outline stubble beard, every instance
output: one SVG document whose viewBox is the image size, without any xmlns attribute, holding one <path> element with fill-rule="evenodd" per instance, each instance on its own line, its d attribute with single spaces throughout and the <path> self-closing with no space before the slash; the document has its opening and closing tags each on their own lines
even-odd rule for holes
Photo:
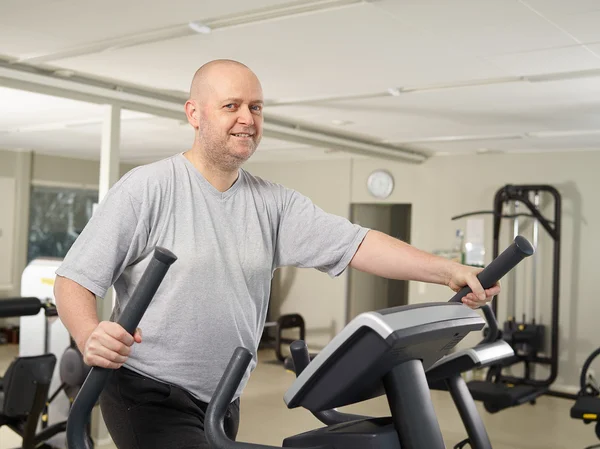
<svg viewBox="0 0 600 449">
<path fill-rule="evenodd" d="M 252 140 L 247 151 L 242 154 L 239 153 L 236 148 L 231 148 L 233 143 L 230 139 L 235 139 L 234 137 L 224 138 L 216 138 L 211 134 L 209 130 L 201 130 L 198 141 L 203 151 L 204 156 L 209 164 L 220 171 L 230 172 L 237 171 L 255 152 L 259 142 L 254 137 Z"/>
</svg>

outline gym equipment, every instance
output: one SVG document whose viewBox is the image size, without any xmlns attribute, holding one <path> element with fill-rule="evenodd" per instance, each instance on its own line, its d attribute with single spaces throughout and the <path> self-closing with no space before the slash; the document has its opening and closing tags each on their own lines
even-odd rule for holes
<svg viewBox="0 0 600 449">
<path fill-rule="evenodd" d="M 472 449 L 491 449 L 491 444 L 485 428 L 477 411 L 474 407 L 473 398 L 461 374 L 470 370 L 485 368 L 514 356 L 514 351 L 508 343 L 502 340 L 497 340 L 499 329 L 497 321 L 490 306 L 486 305 L 481 308 L 488 324 L 488 332 L 484 339 L 475 347 L 457 351 L 442 358 L 428 370 L 426 374 L 429 385 L 432 390 L 440 390 L 449 391 L 457 407 L 467 433 L 468 437 L 456 445 L 453 449 L 461 449 L 468 443 Z M 533 252 L 525 252 L 525 258 Z"/>
<path fill-rule="evenodd" d="M 289 345 L 296 340 L 305 340 L 305 322 L 303 318 L 300 314 L 294 313 L 292 314 L 283 314 L 274 321 L 269 321 L 265 322 L 264 328 L 259 348 L 274 348 L 276 357 L 279 362 L 285 363 L 289 363 L 289 358 L 284 354 L 283 345 Z M 297 329 L 298 333 L 298 339 L 293 339 L 283 337 L 283 332 L 289 329 Z M 274 329 L 274 336 L 269 334 L 270 329 Z"/>
<path fill-rule="evenodd" d="M 71 337 L 68 331 L 58 316 L 46 316 L 45 310 L 40 310 L 38 314 L 21 316 L 19 320 L 19 357 L 31 357 L 51 353 L 56 357 L 56 368 L 53 373 L 50 385 L 50 393 L 58 391 L 63 381 L 60 374 L 61 359 L 63 355 L 71 345 Z M 21 297 L 36 298 L 45 303 L 54 306 L 54 287 L 55 273 L 63 259 L 53 258 L 40 258 L 31 261 L 24 270 L 21 277 Z M 57 394 L 42 415 L 44 419 L 40 424 L 38 431 L 48 427 L 66 422 L 71 404 L 68 394 Z M 50 439 L 47 443 L 60 447 L 65 447 L 65 436 L 63 431 Z"/>
<path fill-rule="evenodd" d="M 142 317 L 170 267 L 178 258 L 168 250 L 157 246 L 149 263 L 131 297 L 117 321 L 127 332 L 133 334 Z M 92 410 L 98 399 L 100 394 L 104 387 L 112 370 L 98 367 L 92 367 L 73 403 L 68 419 L 66 432 L 68 449 L 91 449 L 85 435 L 85 428 Z"/>
<path fill-rule="evenodd" d="M 600 354 L 600 348 L 598 348 L 587 358 L 583 365 L 580 380 L 580 389 L 575 403 L 572 407 L 570 413 L 571 418 L 582 420 L 586 425 L 595 421 L 595 432 L 597 437 L 600 438 L 600 389 L 598 385 L 592 377 L 588 375 L 590 367 L 595 358 Z M 588 447 L 587 449 L 600 448 L 600 444 Z"/>
<path fill-rule="evenodd" d="M 349 447 L 399 449 L 412 449 L 421 448 L 442 449 L 444 445 L 424 372 L 446 354 L 470 332 L 481 329 L 485 323 L 477 312 L 461 304 L 461 299 L 471 291 L 466 286 L 447 303 L 433 303 L 403 306 L 360 315 L 351 321 L 301 372 L 284 397 L 288 408 L 305 407 L 319 417 L 323 411 L 332 412 L 324 416 L 335 420 L 336 413 L 331 409 L 387 394 L 393 416 L 386 418 L 372 418 L 332 425 L 283 440 L 284 447 L 310 447 L 322 449 Z M 270 446 L 233 442 L 227 439 L 223 426 L 223 420 L 227 409 L 252 358 L 252 352 L 240 346 L 234 353 L 208 407 L 204 425 L 207 438 L 213 449 L 229 448 L 262 449 Z M 86 449 L 82 428 L 105 384 L 109 370 L 93 367 L 73 405 L 67 427 L 68 449 Z M 162 278 L 150 265 L 118 322 L 132 334 Z M 477 276 L 485 287 L 491 286 L 524 258 L 522 249 L 530 245 L 525 239 L 517 238 L 514 243 Z M 301 368 L 301 359 L 295 362 Z"/>
<path fill-rule="evenodd" d="M 321 419 L 321 412 L 328 411 L 329 418 L 338 416 L 340 422 L 287 438 L 283 442 L 283 447 L 333 449 L 354 447 L 396 449 L 445 448 L 431 399 L 425 372 L 446 354 L 470 332 L 482 328 L 485 323 L 478 313 L 460 304 L 460 299 L 471 290 L 464 288 L 447 303 L 431 303 L 396 307 L 362 314 L 353 319 L 306 367 L 299 366 L 300 373 L 284 396 L 288 408 L 304 407 Z M 251 352 L 241 347 L 236 349 L 208 407 L 205 422 L 206 435 L 212 449 L 265 449 L 271 446 L 234 442 L 228 439 L 223 428 L 224 416 L 252 357 Z M 522 260 L 525 254 L 534 251 L 525 239 L 518 238 L 509 248 L 477 276 L 487 289 Z M 388 397 L 392 417 L 347 420 L 344 414 L 339 415 L 332 409 L 384 395 Z M 471 409 L 477 412 L 471 398 Z M 462 399 L 469 402 L 469 394 Z"/>
<path fill-rule="evenodd" d="M 488 324 L 489 330 L 486 336 L 476 347 L 455 352 L 443 357 L 426 372 L 427 381 L 431 389 L 449 390 L 458 409 L 469 437 L 457 444 L 454 449 L 462 448 L 468 443 L 474 449 L 491 449 L 491 445 L 484 426 L 476 409 L 472 398 L 460 373 L 477 368 L 481 368 L 514 355 L 512 348 L 505 341 L 496 341 L 499 330 L 497 321 L 490 307 L 486 305 L 481 308 Z M 295 363 L 299 369 L 295 372 L 298 376 L 310 361 L 306 355 L 307 351 L 304 342 L 297 341 L 292 344 L 291 348 Z M 317 417 L 326 424 L 333 424 L 368 418 L 339 413 L 335 410 L 324 412 L 328 415 Z M 531 246 L 524 244 L 518 247 L 519 239 L 515 248 L 523 258 L 533 254 Z"/>
<path fill-rule="evenodd" d="M 58 316 L 56 306 L 48 300 L 42 300 L 36 297 L 16 297 L 14 298 L 6 298 L 0 299 L 0 318 L 20 317 L 29 316 L 34 316 L 39 314 L 45 317 L 43 329 L 44 341 L 44 352 L 47 353 L 50 345 L 50 327 L 49 318 Z"/>
<path fill-rule="evenodd" d="M 9 298 L 0 300 L 0 317 L 5 318 L 37 315 L 42 312 L 47 317 L 44 328 L 45 340 L 43 355 L 17 357 L 10 365 L 3 378 L 0 378 L 0 427 L 4 425 L 9 427 L 23 439 L 22 449 L 30 449 L 50 446 L 46 444 L 66 430 L 66 420 L 54 420 L 54 424 L 49 424 L 49 408 L 63 390 L 69 401 L 73 400 L 83 382 L 82 375 L 88 369 L 83 362 L 83 358 L 73 343 L 65 352 L 60 360 L 60 387 L 49 397 L 51 383 L 57 360 L 55 355 L 48 352 L 49 344 L 49 327 L 48 318 L 57 316 L 56 306 L 50 302 L 31 297 Z"/>
<path fill-rule="evenodd" d="M 485 381 L 472 381 L 467 384 L 474 399 L 483 402 L 486 410 L 490 413 L 495 413 L 505 409 L 525 403 L 535 403 L 536 398 L 544 394 L 571 399 L 575 399 L 575 395 L 552 391 L 550 387 L 556 379 L 558 372 L 558 343 L 560 249 L 562 204 L 560 193 L 551 185 L 506 185 L 498 190 L 494 197 L 494 211 L 479 211 L 465 214 L 452 218 L 453 220 L 469 216 L 490 213 L 494 215 L 493 226 L 493 256 L 498 255 L 501 220 L 506 218 L 513 219 L 513 231 L 516 236 L 519 231 L 519 217 L 533 218 L 533 239 L 534 247 L 538 246 L 540 224 L 553 242 L 552 299 L 552 311 L 549 327 L 537 322 L 536 278 L 537 272 L 536 257 L 533 258 L 532 300 L 525 303 L 521 321 L 516 318 L 516 273 L 511 273 L 511 291 L 508 318 L 497 338 L 508 342 L 514 350 L 514 356 L 506 359 L 490 367 Z M 545 192 L 553 198 L 553 216 L 550 220 L 539 212 L 540 194 Z M 547 379 L 535 379 L 535 366 L 546 366 L 551 369 Z M 518 364 L 524 364 L 523 376 L 507 375 L 502 371 Z M 497 300 L 492 303 L 493 312 L 497 315 Z M 509 213 L 504 212 L 504 207 L 512 206 Z M 545 344 L 549 333 L 550 347 Z M 526 319 L 529 312 L 531 319 Z M 521 208 L 527 209 L 524 213 Z"/>
<path fill-rule="evenodd" d="M 0 427 L 6 425 L 22 437 L 22 449 L 32 449 L 37 448 L 51 437 L 65 429 L 52 427 L 36 435 L 39 420 L 45 406 L 52 376 L 56 362 L 56 358 L 52 353 L 39 356 L 27 357 L 19 357 L 10 364 L 0 384 Z"/>
</svg>

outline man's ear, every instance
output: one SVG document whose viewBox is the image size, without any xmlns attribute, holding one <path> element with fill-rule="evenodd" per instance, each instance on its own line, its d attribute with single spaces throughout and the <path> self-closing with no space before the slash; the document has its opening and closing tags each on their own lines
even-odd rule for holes
<svg viewBox="0 0 600 449">
<path fill-rule="evenodd" d="M 198 129 L 199 125 L 199 110 L 197 102 L 193 100 L 187 100 L 184 107 L 187 119 L 194 129 Z"/>
</svg>

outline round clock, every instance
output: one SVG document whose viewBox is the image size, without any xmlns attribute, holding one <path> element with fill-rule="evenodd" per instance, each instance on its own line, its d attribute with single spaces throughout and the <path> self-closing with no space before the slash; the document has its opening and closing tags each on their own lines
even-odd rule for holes
<svg viewBox="0 0 600 449">
<path fill-rule="evenodd" d="M 388 171 L 382 170 L 376 170 L 369 175 L 367 182 L 367 187 L 370 194 L 377 198 L 382 199 L 389 197 L 393 190 L 394 186 L 394 180 L 392 175 Z"/>
</svg>

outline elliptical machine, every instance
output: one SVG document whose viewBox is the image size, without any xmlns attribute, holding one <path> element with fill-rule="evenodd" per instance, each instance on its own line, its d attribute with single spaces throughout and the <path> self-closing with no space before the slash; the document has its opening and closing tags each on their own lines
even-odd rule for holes
<svg viewBox="0 0 600 449">
<path fill-rule="evenodd" d="M 289 408 L 304 407 L 325 420 L 326 427 L 287 438 L 283 442 L 284 447 L 323 449 L 363 448 L 408 449 L 444 449 L 445 445 L 433 406 L 425 372 L 460 342 L 469 332 L 482 329 L 485 322 L 477 312 L 461 304 L 461 298 L 471 291 L 466 286 L 447 303 L 432 303 L 403 306 L 360 315 L 353 320 L 308 364 L 304 350 L 304 367 L 283 398 Z M 224 432 L 223 421 L 227 409 L 252 358 L 252 352 L 240 346 L 234 353 L 208 407 L 205 422 L 206 437 L 213 449 L 266 449 L 270 446 L 230 441 Z M 156 248 L 153 258 L 118 322 L 132 334 L 170 266 L 177 258 L 166 249 Z M 86 449 L 85 424 L 108 378 L 110 370 L 94 367 L 90 372 L 72 407 L 67 426 L 68 449 Z M 513 244 L 477 276 L 483 286 L 489 288 L 534 250 L 527 240 L 518 237 Z M 386 394 L 392 415 L 385 418 L 372 418 L 341 414 L 334 409 Z M 299 367 L 303 363 L 295 352 Z"/>
</svg>

